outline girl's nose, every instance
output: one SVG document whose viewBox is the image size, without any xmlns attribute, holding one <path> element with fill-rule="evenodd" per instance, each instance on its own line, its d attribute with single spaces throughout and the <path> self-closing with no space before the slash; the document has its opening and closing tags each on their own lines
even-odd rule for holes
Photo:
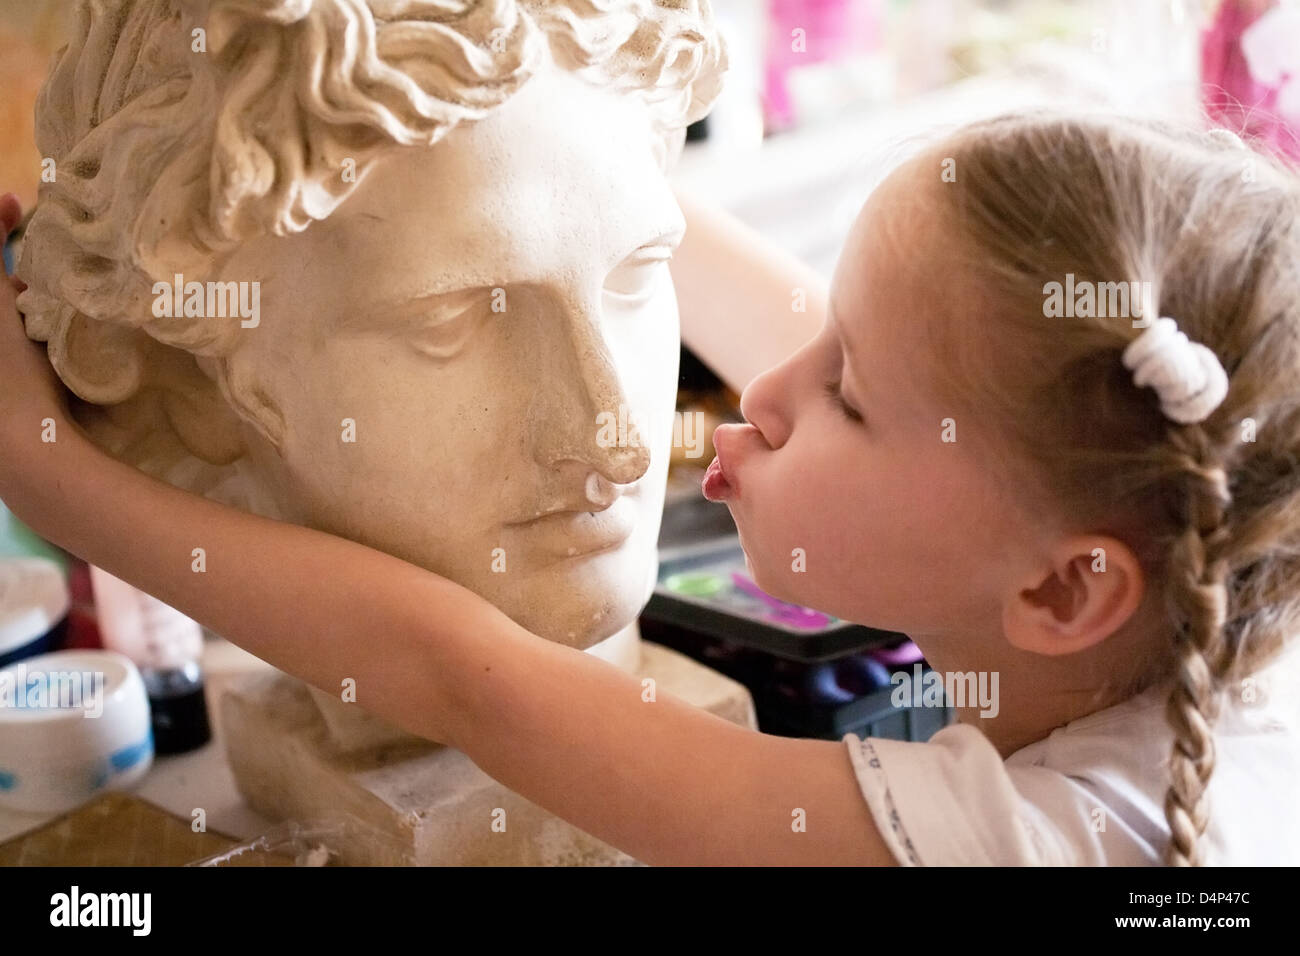
<svg viewBox="0 0 1300 956">
<path fill-rule="evenodd" d="M 792 367 L 794 361 L 793 357 L 780 364 L 761 373 L 748 384 L 741 395 L 740 406 L 741 413 L 745 420 L 760 431 L 769 445 L 774 449 L 781 447 L 789 437 L 793 396 Z"/>
</svg>

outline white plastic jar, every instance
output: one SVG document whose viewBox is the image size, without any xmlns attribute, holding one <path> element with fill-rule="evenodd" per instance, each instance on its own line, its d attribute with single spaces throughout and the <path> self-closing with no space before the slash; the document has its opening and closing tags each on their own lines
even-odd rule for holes
<svg viewBox="0 0 1300 956">
<path fill-rule="evenodd" d="M 69 811 L 104 790 L 132 787 L 151 767 L 154 753 L 149 704 L 141 674 L 129 658 L 116 652 L 100 650 L 66 650 L 27 658 L 0 669 L 0 806 L 45 815 Z"/>
</svg>

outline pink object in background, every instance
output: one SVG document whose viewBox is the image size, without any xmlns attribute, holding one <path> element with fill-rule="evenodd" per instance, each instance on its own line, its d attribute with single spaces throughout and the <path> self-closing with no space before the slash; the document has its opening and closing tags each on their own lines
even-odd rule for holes
<svg viewBox="0 0 1300 956">
<path fill-rule="evenodd" d="M 1282 6 L 1274 0 L 1223 0 L 1202 37 L 1202 98 L 1209 119 L 1283 155 L 1300 161 L 1300 9 Z"/>
<path fill-rule="evenodd" d="M 881 9 L 877 0 L 767 0 L 769 21 L 764 108 L 768 130 L 780 130 L 796 125 L 801 118 L 789 87 L 789 74 L 794 70 L 817 63 L 839 61 L 876 49 L 881 43 Z"/>
<path fill-rule="evenodd" d="M 906 640 L 891 648 L 879 648 L 866 652 L 873 658 L 890 667 L 897 667 L 913 664 L 924 660 L 923 654 L 918 646 L 910 640 Z"/>
<path fill-rule="evenodd" d="M 99 630 L 89 565 L 83 560 L 74 557 L 69 560 L 68 576 L 71 599 L 68 632 L 64 644 L 64 649 L 101 649 L 103 645 Z"/>
<path fill-rule="evenodd" d="M 200 625 L 180 612 L 92 564 L 90 574 L 100 634 L 105 648 L 122 653 L 143 669 L 176 669 L 201 657 L 203 645 Z"/>
</svg>

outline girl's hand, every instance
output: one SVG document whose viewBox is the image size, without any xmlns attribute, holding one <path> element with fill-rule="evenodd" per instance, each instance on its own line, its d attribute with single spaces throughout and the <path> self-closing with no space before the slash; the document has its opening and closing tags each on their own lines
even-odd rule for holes
<svg viewBox="0 0 1300 956">
<path fill-rule="evenodd" d="M 15 277 L 5 276 L 0 283 L 0 459 L 22 459 L 24 448 L 31 442 L 39 442 L 49 419 L 54 419 L 56 433 L 73 430 L 67 411 L 66 391 L 49 362 L 44 345 L 28 339 L 15 303 L 17 295 L 26 286 Z M 0 245 L 5 241 L 22 216 L 21 204 L 13 194 L 0 195 Z"/>
</svg>

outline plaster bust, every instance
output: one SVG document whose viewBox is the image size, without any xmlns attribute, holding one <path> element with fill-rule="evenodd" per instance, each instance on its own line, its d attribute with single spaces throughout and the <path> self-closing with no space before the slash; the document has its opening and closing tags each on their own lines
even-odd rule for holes
<svg viewBox="0 0 1300 956">
<path fill-rule="evenodd" d="M 31 338 L 48 342 L 51 364 L 78 399 L 73 411 L 94 440 L 116 456 L 166 481 L 256 512 L 343 535 L 436 571 L 482 594 L 530 631 L 575 647 L 590 647 L 633 622 L 652 589 L 677 378 L 678 313 L 667 261 L 684 225 L 666 178 L 688 124 L 706 113 L 719 89 L 727 58 L 706 0 L 105 0 L 80 7 L 74 38 L 57 62 L 37 104 L 37 146 L 55 165 L 28 229 L 18 271 L 30 288 L 18 300 Z M 651 443 L 601 441 L 600 414 L 626 415 L 650 427 Z M 188 307 L 193 283 L 231 290 L 231 308 Z"/>
</svg>

